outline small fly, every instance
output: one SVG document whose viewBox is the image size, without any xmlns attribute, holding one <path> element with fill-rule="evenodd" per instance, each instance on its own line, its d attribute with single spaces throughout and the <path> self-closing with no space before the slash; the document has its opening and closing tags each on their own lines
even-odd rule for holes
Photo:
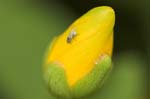
<svg viewBox="0 0 150 99">
<path fill-rule="evenodd" d="M 67 39 L 67 43 L 71 43 L 72 39 L 77 35 L 76 31 L 72 30 L 68 36 Z"/>
</svg>

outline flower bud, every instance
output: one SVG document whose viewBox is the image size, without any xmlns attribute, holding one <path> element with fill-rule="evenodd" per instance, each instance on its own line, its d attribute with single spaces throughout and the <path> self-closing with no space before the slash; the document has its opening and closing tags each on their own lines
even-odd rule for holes
<svg viewBox="0 0 150 99">
<path fill-rule="evenodd" d="M 66 98 L 76 98 L 84 96 L 89 94 L 95 90 L 97 88 L 102 85 L 106 76 L 111 69 L 111 58 L 113 46 L 113 29 L 115 21 L 115 15 L 114 11 L 111 7 L 105 6 L 100 6 L 102 7 L 98 7 L 94 8 L 79 18 L 74 22 L 69 27 L 66 31 L 54 39 L 47 51 L 46 56 L 44 62 L 44 74 L 45 80 L 51 92 L 58 96 Z"/>
</svg>

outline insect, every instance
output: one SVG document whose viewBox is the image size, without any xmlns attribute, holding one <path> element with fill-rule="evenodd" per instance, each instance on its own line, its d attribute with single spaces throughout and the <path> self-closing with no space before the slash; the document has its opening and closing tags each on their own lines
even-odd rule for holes
<svg viewBox="0 0 150 99">
<path fill-rule="evenodd" d="M 72 40 L 77 34 L 75 30 L 74 31 L 73 29 L 67 37 L 67 43 L 71 43 Z"/>
</svg>

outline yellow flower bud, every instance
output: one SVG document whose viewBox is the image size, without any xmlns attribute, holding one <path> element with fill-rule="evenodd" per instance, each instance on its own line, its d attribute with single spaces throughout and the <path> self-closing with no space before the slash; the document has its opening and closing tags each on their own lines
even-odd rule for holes
<svg viewBox="0 0 150 99">
<path fill-rule="evenodd" d="M 83 96 L 89 93 L 91 93 L 87 91 L 76 94 L 75 90 L 82 90 L 83 85 L 79 84 L 79 83 L 83 81 L 90 82 L 94 84 L 94 82 L 91 81 L 94 77 L 95 76 L 96 80 L 94 79 L 95 82 L 102 82 L 106 72 L 107 74 L 111 67 L 111 62 L 109 56 L 110 58 L 112 54 L 113 40 L 113 29 L 115 21 L 115 16 L 114 11 L 111 7 L 105 6 L 100 6 L 102 7 L 98 7 L 94 8 L 75 21 L 66 31 L 57 37 L 53 41 L 51 45 L 46 54 L 46 56 L 44 66 L 45 78 L 51 90 L 54 93 L 60 96 L 65 97 L 70 97 L 68 98 L 74 97 Z M 101 64 L 100 68 L 102 68 L 94 74 L 91 73 L 97 70 L 94 68 L 96 68 L 97 64 Z M 63 83 L 64 81 L 66 87 L 63 88 L 64 85 L 57 83 L 61 83 L 61 81 L 57 81 L 58 78 L 62 80 L 63 78 Z M 85 87 L 91 86 L 93 85 L 90 85 L 86 86 L 86 83 Z M 63 95 L 67 93 L 69 95 Z M 61 69 L 60 71 L 56 69 Z M 89 80 L 84 80 L 86 78 Z M 76 87 L 78 86 L 76 85 L 80 86 L 82 87 Z M 60 76 L 62 76 L 63 75 L 62 79 Z M 100 78 L 96 78 L 97 77 L 102 77 Z M 94 86 L 91 90 L 93 90 Z"/>
</svg>

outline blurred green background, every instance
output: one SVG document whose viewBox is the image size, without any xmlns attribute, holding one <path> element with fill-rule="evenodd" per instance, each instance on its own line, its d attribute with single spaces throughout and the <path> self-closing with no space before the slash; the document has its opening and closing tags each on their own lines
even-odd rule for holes
<svg viewBox="0 0 150 99">
<path fill-rule="evenodd" d="M 110 76 L 102 88 L 89 97 L 84 99 L 148 99 L 149 92 L 148 91 L 148 67 L 147 63 L 148 55 L 148 44 L 149 8 L 149 0 L 124 0 L 126 1 L 118 0 L 54 0 L 0 0 L 0 99 L 57 99 L 49 93 L 47 89 L 43 80 L 42 69 L 42 62 L 44 53 L 46 48 L 54 36 L 55 36 L 63 32 L 72 22 L 90 9 L 94 7 L 104 5 L 108 5 L 113 7 L 116 13 L 116 22 L 114 32 L 114 43 L 113 66 L 113 70 Z"/>
</svg>

